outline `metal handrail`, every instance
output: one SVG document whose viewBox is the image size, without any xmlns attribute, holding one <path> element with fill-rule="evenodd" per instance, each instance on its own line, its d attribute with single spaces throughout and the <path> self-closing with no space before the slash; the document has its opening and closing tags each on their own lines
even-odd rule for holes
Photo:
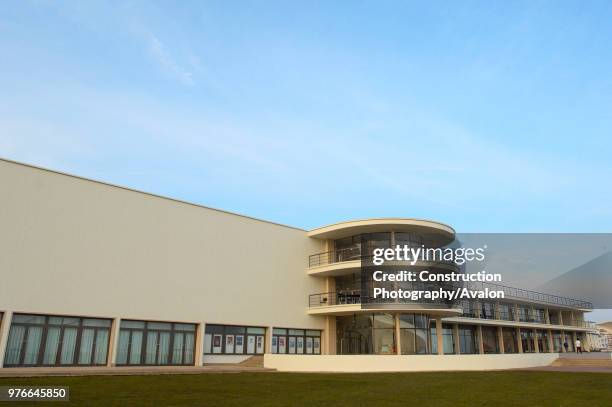
<svg viewBox="0 0 612 407">
<path fill-rule="evenodd" d="M 344 262 L 350 261 L 370 259 L 373 254 L 363 254 L 361 247 L 357 246 L 347 248 L 324 252 L 314 254 L 309 256 L 309 268 Z M 458 269 L 458 265 L 454 261 L 440 260 L 432 260 L 426 262 L 452 266 Z M 388 248 L 391 246 L 379 246 L 377 248 Z"/>
</svg>

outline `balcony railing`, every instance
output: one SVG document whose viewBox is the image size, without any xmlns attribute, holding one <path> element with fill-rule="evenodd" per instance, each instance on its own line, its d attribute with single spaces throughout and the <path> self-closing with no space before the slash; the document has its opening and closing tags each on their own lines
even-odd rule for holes
<svg viewBox="0 0 612 407">
<path fill-rule="evenodd" d="M 309 268 L 344 262 L 351 261 L 368 259 L 372 258 L 372 254 L 363 253 L 359 246 L 358 246 L 331 251 L 314 254 L 309 256 Z M 428 262 L 456 268 L 459 268 L 453 261 L 435 260 Z M 391 246 L 380 246 L 376 248 L 388 248 Z"/>
<path fill-rule="evenodd" d="M 347 291 L 331 292 L 312 294 L 309 297 L 309 307 L 331 306 L 335 305 L 356 304 L 361 304 L 361 295 L 360 290 L 345 290 Z"/>
<path fill-rule="evenodd" d="M 530 301 L 566 306 L 583 309 L 593 309 L 593 304 L 587 301 L 554 295 L 523 289 L 492 283 L 486 283 L 472 282 L 468 284 L 472 290 L 483 289 L 487 286 L 490 290 L 503 291 L 506 298 L 525 299 Z"/>
</svg>

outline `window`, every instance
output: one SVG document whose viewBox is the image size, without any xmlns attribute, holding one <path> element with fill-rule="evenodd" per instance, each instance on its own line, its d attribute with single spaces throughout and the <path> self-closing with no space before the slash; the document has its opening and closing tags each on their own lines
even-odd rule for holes
<svg viewBox="0 0 612 407">
<path fill-rule="evenodd" d="M 508 328 L 504 327 L 502 330 L 504 345 L 504 352 L 509 354 L 518 352 L 517 343 L 517 337 L 515 328 Z"/>
<path fill-rule="evenodd" d="M 483 302 L 481 305 L 481 317 L 484 319 L 495 319 L 495 306 L 493 303 L 487 302 Z"/>
<path fill-rule="evenodd" d="M 552 351 L 549 347 L 549 341 L 548 332 L 544 330 L 537 330 L 536 333 L 536 337 L 538 344 L 538 348 L 539 352 L 543 353 L 547 353 Z"/>
<path fill-rule="evenodd" d="M 292 329 L 278 328 L 273 328 L 272 345 L 271 353 L 279 353 L 283 354 L 287 353 L 296 354 L 321 354 L 321 330 L 315 330 Z"/>
<path fill-rule="evenodd" d="M 194 356 L 196 324 L 137 321 L 123 320 L 120 327 L 117 352 L 117 365 L 194 365 Z"/>
<path fill-rule="evenodd" d="M 541 324 L 546 323 L 546 319 L 545 315 L 546 311 L 543 309 L 535 309 L 534 312 L 534 322 L 541 323 Z"/>
<path fill-rule="evenodd" d="M 499 319 L 503 320 L 514 321 L 515 319 L 515 309 L 513 304 L 505 304 L 503 303 L 499 305 Z"/>
<path fill-rule="evenodd" d="M 106 365 L 107 361 L 111 322 L 111 319 L 103 319 L 38 315 L 22 314 L 14 314 L 12 321 L 5 356 L 5 366 L 76 366 Z"/>
<path fill-rule="evenodd" d="M 477 327 L 473 326 L 459 325 L 459 331 L 460 353 L 463 354 L 474 354 L 479 353 L 479 348 L 477 343 L 476 328 Z"/>
<path fill-rule="evenodd" d="M 428 350 L 428 338 L 429 334 L 427 329 L 429 322 L 426 315 L 402 314 L 399 316 L 400 322 L 400 332 L 401 354 L 427 354 Z"/>
<path fill-rule="evenodd" d="M 443 354 L 455 354 L 455 343 L 452 325 L 448 324 L 442 324 L 442 332 Z M 437 331 L 434 320 L 432 321 L 430 330 L 431 332 L 431 342 L 432 354 L 436 354 L 438 352 L 437 341 Z"/>
<path fill-rule="evenodd" d="M 531 309 L 527 307 L 520 307 L 518 308 L 519 314 L 519 321 L 524 322 L 532 322 L 531 311 Z"/>
<path fill-rule="evenodd" d="M 482 336 L 484 353 L 499 353 L 499 345 L 497 333 L 497 327 L 482 326 Z"/>
<path fill-rule="evenodd" d="M 207 324 L 205 327 L 204 354 L 220 354 L 224 355 L 237 354 L 245 354 L 249 355 L 258 354 L 263 354 L 265 350 L 265 328 L 261 327 L 253 327 L 226 325 Z"/>
<path fill-rule="evenodd" d="M 535 338 L 534 333 L 530 330 L 521 329 L 520 332 L 522 347 L 523 353 L 531 353 L 535 352 L 535 342 L 534 344 Z"/>
</svg>

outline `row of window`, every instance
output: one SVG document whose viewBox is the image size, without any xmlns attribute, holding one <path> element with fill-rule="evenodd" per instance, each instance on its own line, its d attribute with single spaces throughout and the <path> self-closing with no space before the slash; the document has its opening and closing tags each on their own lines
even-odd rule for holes
<svg viewBox="0 0 612 407">
<path fill-rule="evenodd" d="M 7 343 L 4 363 L 5 367 L 28 366 L 100 366 L 107 365 L 112 320 L 107 319 L 20 314 L 14 314 L 12 320 Z M 195 361 L 196 324 L 126 320 L 122 320 L 120 324 L 117 345 L 116 362 L 117 366 L 136 365 L 193 365 Z M 243 355 L 263 354 L 265 350 L 265 328 L 261 327 L 218 325 L 206 325 L 204 339 L 204 354 Z M 273 330 L 272 343 L 272 352 L 277 353 L 306 354 L 321 354 L 321 330 L 278 329 Z"/>
<path fill-rule="evenodd" d="M 282 328 L 274 328 L 272 337 L 271 352 L 281 354 L 321 354 L 321 331 L 317 330 L 286 329 Z"/>
</svg>

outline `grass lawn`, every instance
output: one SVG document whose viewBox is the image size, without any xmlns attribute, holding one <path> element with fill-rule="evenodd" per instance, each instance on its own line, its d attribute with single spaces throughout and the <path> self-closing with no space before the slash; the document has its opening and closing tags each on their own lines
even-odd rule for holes
<svg viewBox="0 0 612 407">
<path fill-rule="evenodd" d="M 323 406 L 327 407 L 339 405 L 350 406 L 551 406 L 612 406 L 612 375 L 604 373 L 576 373 L 508 371 L 504 372 L 399 373 L 347 374 L 255 373 L 231 373 L 187 375 L 62 377 L 0 379 L 0 386 L 15 385 L 64 385 L 70 387 L 72 405 L 101 406 L 111 405 L 124 406 L 156 405 L 171 406 Z M 18 402 L 18 406 L 37 405 L 41 403 Z M 0 407 L 9 403 L 0 402 Z M 51 403 L 57 405 L 69 403 Z"/>
</svg>

